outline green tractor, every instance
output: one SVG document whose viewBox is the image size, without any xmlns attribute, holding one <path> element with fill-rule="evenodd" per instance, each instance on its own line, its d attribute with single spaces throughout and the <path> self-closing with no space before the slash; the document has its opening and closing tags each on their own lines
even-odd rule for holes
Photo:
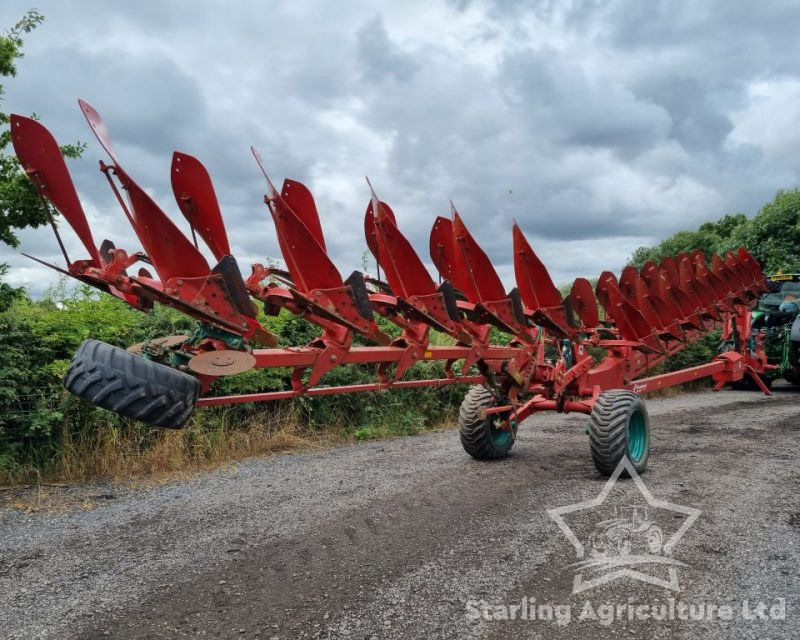
<svg viewBox="0 0 800 640">
<path fill-rule="evenodd" d="M 769 364 L 778 366 L 764 373 L 762 379 L 769 385 L 774 379 L 783 378 L 794 385 L 800 385 L 800 274 L 776 274 L 767 277 L 769 292 L 761 297 L 757 309 L 753 311 L 751 326 L 751 341 L 758 331 L 764 335 L 764 346 Z"/>
</svg>

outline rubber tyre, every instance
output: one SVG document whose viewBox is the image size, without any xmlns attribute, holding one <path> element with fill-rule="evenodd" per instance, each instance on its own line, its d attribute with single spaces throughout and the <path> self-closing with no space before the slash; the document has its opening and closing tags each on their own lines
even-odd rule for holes
<svg viewBox="0 0 800 640">
<path fill-rule="evenodd" d="M 755 382 L 750 375 L 746 374 L 741 380 L 729 383 L 732 389 L 742 391 L 761 391 L 760 387 Z M 762 381 L 768 389 L 771 389 L 774 379 L 758 374 Z"/>
<path fill-rule="evenodd" d="M 623 457 L 627 456 L 636 472 L 643 473 L 648 462 L 650 445 L 650 427 L 648 413 L 643 399 L 637 394 L 624 390 L 610 390 L 604 392 L 598 397 L 590 417 L 590 449 L 595 466 L 603 475 L 610 476 L 616 469 Z"/>
<path fill-rule="evenodd" d="M 757 385 L 755 385 L 754 381 L 746 374 L 741 380 L 730 382 L 731 389 L 739 391 L 752 391 L 757 389 Z"/>
<path fill-rule="evenodd" d="M 64 380 L 64 387 L 75 395 L 99 407 L 154 426 L 166 428 L 181 428 L 192 414 L 200 389 L 200 382 L 195 378 L 172 368 L 150 360 L 97 340 L 88 340 L 82 344 L 74 356 Z"/>
<path fill-rule="evenodd" d="M 469 389 L 461 405 L 459 416 L 459 432 L 461 444 L 466 452 L 475 459 L 484 460 L 493 460 L 502 458 L 507 456 L 514 442 L 514 437 L 506 430 L 499 430 L 494 427 L 494 421 L 498 416 L 492 416 L 481 419 L 479 415 L 480 409 L 490 407 L 495 404 L 495 399 L 489 390 L 482 386 L 474 386 Z"/>
</svg>

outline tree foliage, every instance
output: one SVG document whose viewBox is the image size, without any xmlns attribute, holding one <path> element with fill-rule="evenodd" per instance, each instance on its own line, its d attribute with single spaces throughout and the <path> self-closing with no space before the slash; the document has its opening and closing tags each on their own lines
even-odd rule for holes
<svg viewBox="0 0 800 640">
<path fill-rule="evenodd" d="M 47 222 L 46 214 L 31 183 L 24 174 L 15 156 L 6 152 L 12 140 L 8 129 L 9 115 L 0 110 L 0 124 L 2 128 L 0 135 L 0 200 L 0 241 L 14 247 L 19 244 L 13 229 L 29 226 L 39 226 Z M 16 61 L 22 57 L 23 34 L 28 34 L 43 22 L 44 17 L 35 10 L 31 10 L 18 22 L 0 38 L 0 77 L 14 77 L 17 73 Z M 5 96 L 4 88 L 0 84 L 0 100 Z"/>
<path fill-rule="evenodd" d="M 714 253 L 723 254 L 728 250 L 743 246 L 759 261 L 766 273 L 800 271 L 800 189 L 779 191 L 773 201 L 763 206 L 752 219 L 741 213 L 727 215 L 715 222 L 704 223 L 695 230 L 679 231 L 653 247 L 640 247 L 632 255 L 630 263 L 640 268 L 648 259 L 658 261 L 664 256 L 700 249 L 709 257 Z"/>
<path fill-rule="evenodd" d="M 707 256 L 729 247 L 733 237 L 740 233 L 740 228 L 748 223 L 747 217 L 741 213 L 724 216 L 720 221 L 704 223 L 697 230 L 683 230 L 672 235 L 653 247 L 641 247 L 636 250 L 629 262 L 640 268 L 647 260 L 653 260 L 657 262 L 664 256 L 674 256 L 681 252 L 689 252 L 695 249 L 701 249 Z"/>
<path fill-rule="evenodd" d="M 639 268 L 648 260 L 660 261 L 661 257 L 701 249 L 709 258 L 713 253 L 722 254 L 743 245 L 760 262 L 766 274 L 778 272 L 800 272 L 800 189 L 787 191 L 779 191 L 773 201 L 763 206 L 752 219 L 741 213 L 723 216 L 719 221 L 701 224 L 696 230 L 684 230 L 676 233 L 654 246 L 637 248 L 628 262 Z M 671 357 L 660 367 L 659 371 L 671 371 L 706 363 L 716 354 L 720 336 L 717 330 Z"/>
<path fill-rule="evenodd" d="M 61 453 L 65 442 L 92 439 L 96 433 L 112 430 L 121 437 L 134 430 L 159 432 L 89 405 L 64 391 L 62 381 L 77 346 L 90 337 L 123 347 L 157 336 L 194 333 L 196 322 L 175 310 L 158 304 L 149 315 L 133 309 L 117 298 L 83 285 L 73 286 L 65 278 L 36 301 L 23 294 L 15 296 L 4 310 L 0 310 L 0 485 L 17 467 L 45 469 Z M 295 399 L 294 406 L 298 415 L 298 426 L 304 429 L 348 433 L 362 439 L 388 433 L 410 433 L 453 416 L 465 389 L 456 385 L 442 388 L 426 388 Z M 192 418 L 192 428 L 207 431 L 244 427 L 255 420 L 267 424 L 275 420 L 280 408 L 274 402 L 199 409 Z M 291 388 L 291 369 L 255 369 L 240 375 L 221 378 L 214 383 L 214 394 L 240 394 Z M 260 320 L 287 345 L 305 345 L 318 333 L 313 326 L 285 310 L 277 316 L 261 315 Z M 371 382 L 376 378 L 370 365 L 344 365 L 333 370 L 323 380 L 323 384 L 351 384 Z M 444 377 L 442 362 L 421 362 L 408 375 L 422 377 Z"/>
<path fill-rule="evenodd" d="M 732 244 L 743 244 L 762 265 L 766 273 L 773 273 L 778 271 L 789 272 L 800 272 L 800 188 L 790 191 L 779 191 L 774 200 L 763 207 L 754 218 L 737 230 L 732 236 Z"/>
<path fill-rule="evenodd" d="M 9 153 L 11 137 L 8 127 L 10 116 L 0 109 L 0 241 L 12 247 L 19 246 L 15 230 L 47 224 L 52 213 L 40 200 L 32 184 L 25 175 L 13 153 Z M 14 77 L 17 73 L 17 61 L 23 57 L 23 36 L 30 33 L 44 22 L 44 16 L 35 10 L 30 10 L 12 27 L 6 30 L 4 35 L 0 35 L 0 78 Z M 60 148 L 66 157 L 79 157 L 85 146 L 78 143 Z M 5 95 L 4 88 L 0 83 L 0 102 Z"/>
</svg>

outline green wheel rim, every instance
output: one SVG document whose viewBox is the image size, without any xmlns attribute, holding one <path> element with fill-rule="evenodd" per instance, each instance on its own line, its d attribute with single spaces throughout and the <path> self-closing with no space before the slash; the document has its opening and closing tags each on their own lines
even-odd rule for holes
<svg viewBox="0 0 800 640">
<path fill-rule="evenodd" d="M 494 421 L 492 421 L 490 430 L 492 442 L 496 446 L 501 448 L 507 446 L 510 442 L 512 438 L 512 435 L 510 431 L 496 427 Z M 514 426 L 512 423 L 512 429 Z"/>
<path fill-rule="evenodd" d="M 632 414 L 628 427 L 628 456 L 633 463 L 641 461 L 645 454 L 647 449 L 648 437 L 647 426 L 643 414 L 637 410 Z"/>
</svg>

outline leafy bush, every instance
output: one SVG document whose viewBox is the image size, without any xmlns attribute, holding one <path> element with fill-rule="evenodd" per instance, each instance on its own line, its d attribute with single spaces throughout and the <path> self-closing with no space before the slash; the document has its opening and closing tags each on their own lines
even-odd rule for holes
<svg viewBox="0 0 800 640">
<path fill-rule="evenodd" d="M 661 257 L 700 248 L 708 256 L 714 253 L 723 254 L 727 250 L 745 246 L 760 263 L 766 273 L 800 271 L 800 189 L 778 191 L 772 202 L 766 203 L 752 219 L 741 213 L 726 216 L 715 222 L 704 223 L 695 230 L 679 231 L 653 247 L 641 247 L 634 252 L 630 262 L 638 267 L 648 260 L 658 261 Z"/>
<path fill-rule="evenodd" d="M 83 341 L 91 337 L 122 347 L 157 336 L 192 333 L 196 325 L 190 318 L 158 304 L 151 314 L 142 314 L 117 299 L 84 286 L 70 289 L 64 281 L 47 292 L 41 300 L 32 300 L 18 290 L 0 312 L 0 481 L 18 479 L 28 473 L 69 468 L 69 477 L 95 473 L 112 464 L 101 460 L 64 462 L 67 454 L 99 457 L 125 446 L 128 457 L 157 449 L 172 467 L 187 455 L 168 454 L 165 443 L 180 449 L 196 449 L 193 459 L 222 459 L 214 448 L 230 447 L 230 439 L 237 440 L 239 453 L 256 453 L 264 447 L 240 444 L 256 431 L 261 442 L 291 421 L 293 430 L 363 439 L 393 434 L 410 434 L 452 418 L 464 392 L 463 387 L 427 388 L 334 395 L 277 402 L 245 404 L 199 409 L 182 437 L 140 425 L 80 401 L 63 390 L 62 381 L 74 352 Z M 254 369 L 246 373 L 216 380 L 212 390 L 216 395 L 242 394 L 291 388 L 289 369 Z M 280 336 L 282 345 L 303 345 L 318 335 L 315 327 L 286 311 L 277 316 L 261 318 L 270 330 Z M 376 381 L 371 365 L 345 365 L 332 370 L 320 383 L 326 385 L 356 384 Z M 441 363 L 422 362 L 407 373 L 407 378 L 444 376 Z"/>
</svg>

